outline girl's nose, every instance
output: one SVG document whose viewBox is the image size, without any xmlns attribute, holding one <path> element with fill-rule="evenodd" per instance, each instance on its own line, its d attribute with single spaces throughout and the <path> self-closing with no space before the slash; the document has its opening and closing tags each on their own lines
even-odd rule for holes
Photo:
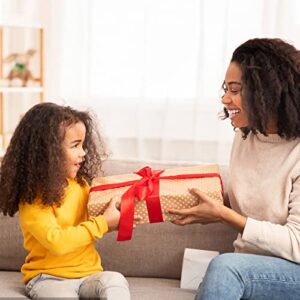
<svg viewBox="0 0 300 300">
<path fill-rule="evenodd" d="M 84 149 L 82 147 L 81 150 L 80 156 L 83 157 L 87 154 L 86 153 Z"/>
</svg>

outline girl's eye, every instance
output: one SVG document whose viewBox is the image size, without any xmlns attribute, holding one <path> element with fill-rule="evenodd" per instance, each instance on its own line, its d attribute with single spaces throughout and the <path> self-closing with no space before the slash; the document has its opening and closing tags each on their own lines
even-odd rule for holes
<svg viewBox="0 0 300 300">
<path fill-rule="evenodd" d="M 72 148 L 76 148 L 80 145 L 79 144 L 75 144 L 75 146 L 74 144 Z"/>
</svg>

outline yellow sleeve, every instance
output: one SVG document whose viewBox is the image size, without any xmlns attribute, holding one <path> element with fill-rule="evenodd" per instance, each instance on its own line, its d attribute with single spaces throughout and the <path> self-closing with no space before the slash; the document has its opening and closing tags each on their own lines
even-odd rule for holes
<svg viewBox="0 0 300 300">
<path fill-rule="evenodd" d="M 74 251 L 93 242 L 95 239 L 100 238 L 108 231 L 108 226 L 106 221 L 103 216 L 91 217 L 88 220 L 81 223 L 76 226 L 69 226 L 62 228 L 58 223 L 52 207 L 46 207 L 36 204 L 21 204 L 19 212 L 20 216 L 20 224 L 23 230 L 27 231 L 44 247 L 53 255 L 63 255 Z"/>
</svg>

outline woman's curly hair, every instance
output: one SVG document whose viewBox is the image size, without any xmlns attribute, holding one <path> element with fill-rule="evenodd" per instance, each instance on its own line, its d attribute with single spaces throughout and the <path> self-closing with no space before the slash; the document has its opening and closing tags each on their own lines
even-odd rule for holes
<svg viewBox="0 0 300 300">
<path fill-rule="evenodd" d="M 267 127 L 270 120 L 275 118 L 277 125 L 278 135 L 286 139 L 292 139 L 300 137 L 300 51 L 290 44 L 280 39 L 256 38 L 247 41 L 238 47 L 234 52 L 230 61 L 236 63 L 240 66 L 242 73 L 242 91 L 243 107 L 247 113 L 249 123 L 246 128 L 241 128 L 245 139 L 249 132 L 257 133 L 257 130 L 267 136 Z M 228 112 L 224 108 L 225 118 L 228 117 Z"/>
<path fill-rule="evenodd" d="M 13 216 L 18 210 L 20 200 L 31 204 L 35 198 L 40 197 L 44 205 L 60 205 L 64 194 L 64 189 L 67 185 L 66 174 L 65 155 L 62 144 L 65 136 L 66 130 L 69 126 L 78 122 L 82 122 L 85 126 L 86 130 L 86 134 L 83 146 L 86 153 L 84 162 L 78 172 L 76 179 L 81 186 L 91 182 L 94 177 L 100 174 L 103 161 L 107 156 L 103 141 L 97 130 L 95 121 L 89 112 L 79 111 L 67 106 L 62 106 L 52 103 L 42 103 L 34 106 L 23 117 L 15 130 L 7 150 L 2 160 L 0 172 L 0 210 L 3 214 Z"/>
</svg>

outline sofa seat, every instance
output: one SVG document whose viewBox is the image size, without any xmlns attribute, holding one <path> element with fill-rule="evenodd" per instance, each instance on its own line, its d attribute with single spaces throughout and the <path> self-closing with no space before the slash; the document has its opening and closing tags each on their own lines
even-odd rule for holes
<svg viewBox="0 0 300 300">
<path fill-rule="evenodd" d="M 180 284 L 180 280 L 173 279 L 151 278 L 147 278 L 127 277 L 130 286 L 131 296 L 132 300 L 154 300 L 152 299 L 161 300 L 171 299 L 174 300 L 189 300 L 194 299 L 195 293 L 189 290 L 179 289 Z M 22 279 L 22 275 L 20 272 L 8 271 L 2 271 L 0 274 L 0 298 L 10 298 L 27 299 L 24 293 L 24 287 Z"/>
<path fill-rule="evenodd" d="M 190 300 L 194 299 L 195 295 L 195 291 L 180 289 L 180 280 L 172 279 L 152 278 L 130 277 L 126 277 L 129 283 L 131 295 L 132 300 L 166 300 L 170 299 L 175 300 Z"/>
<path fill-rule="evenodd" d="M 24 286 L 21 273 L 16 271 L 1 271 L 0 274 L 0 298 L 13 298 L 20 299 L 24 298 L 26 299 L 25 293 Z"/>
</svg>

